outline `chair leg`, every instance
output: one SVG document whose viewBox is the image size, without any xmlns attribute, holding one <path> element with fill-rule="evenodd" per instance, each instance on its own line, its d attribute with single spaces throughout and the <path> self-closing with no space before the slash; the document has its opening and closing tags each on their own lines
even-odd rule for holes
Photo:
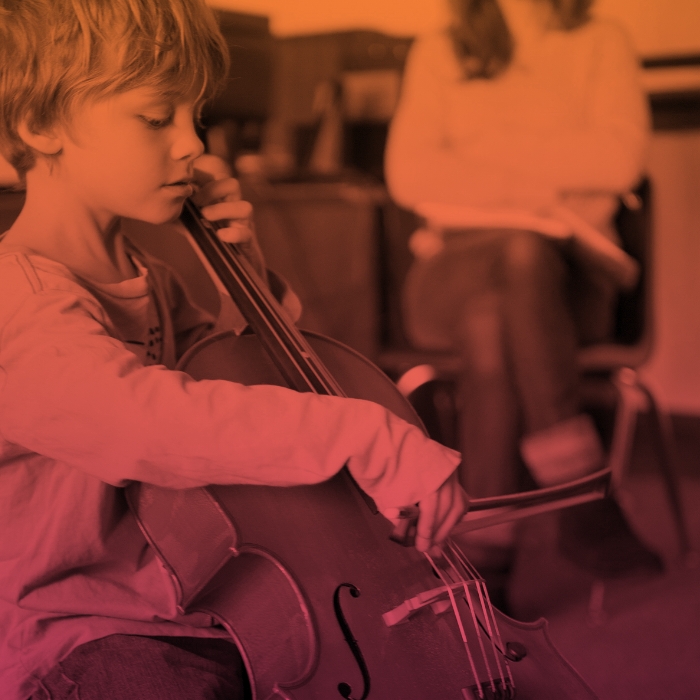
<svg viewBox="0 0 700 700">
<path fill-rule="evenodd" d="M 635 433 L 638 411 L 638 394 L 637 389 L 638 383 L 635 371 L 624 367 L 613 376 L 613 383 L 618 394 L 618 405 L 616 410 L 612 441 L 609 452 L 608 465 L 611 470 L 611 490 L 613 494 L 620 493 L 623 481 L 624 473 L 628 465 Z"/>
<path fill-rule="evenodd" d="M 622 487 L 624 475 L 629 463 L 635 435 L 639 408 L 640 392 L 649 398 L 650 405 L 657 407 L 648 391 L 640 383 L 636 371 L 630 368 L 622 368 L 613 375 L 613 384 L 617 393 L 617 406 L 615 415 L 612 442 L 609 449 L 608 464 L 611 473 L 609 498 L 624 499 Z M 605 599 L 606 583 L 603 577 L 596 577 L 591 586 L 588 603 L 587 620 L 590 627 L 604 626 L 609 618 L 605 610 Z M 678 497 L 673 482 L 674 496 Z M 681 538 L 685 536 L 685 528 L 682 532 Z M 666 478 L 666 465 L 663 466 L 665 476 Z"/>
<path fill-rule="evenodd" d="M 690 563 L 693 557 L 688 531 L 679 490 L 676 465 L 675 442 L 670 416 L 667 411 L 661 409 L 650 390 L 638 381 L 638 387 L 647 398 L 655 426 L 657 452 L 668 499 L 670 504 L 679 543 L 681 555 L 686 562 Z"/>
<path fill-rule="evenodd" d="M 589 597 L 587 621 L 590 627 L 600 627 L 607 623 L 608 616 L 604 609 L 605 583 L 604 579 L 596 578 L 591 585 L 591 591 Z"/>
<path fill-rule="evenodd" d="M 397 388 L 410 402 L 422 420 L 428 433 L 432 438 L 445 445 L 454 449 L 459 449 L 457 421 L 457 414 L 458 410 L 453 392 L 448 389 L 449 379 L 440 379 L 438 372 L 431 364 L 421 364 L 413 367 L 402 374 L 396 382 Z"/>
</svg>

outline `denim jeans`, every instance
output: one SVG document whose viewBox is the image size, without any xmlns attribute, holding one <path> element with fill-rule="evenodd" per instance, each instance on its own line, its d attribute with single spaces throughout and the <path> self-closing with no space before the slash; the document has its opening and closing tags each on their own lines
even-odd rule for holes
<svg viewBox="0 0 700 700">
<path fill-rule="evenodd" d="M 464 370 L 459 390 L 461 447 L 464 458 L 460 476 L 465 487 L 473 496 L 491 496 L 518 490 L 519 446 L 522 436 L 547 429 L 580 413 L 579 378 L 576 359 L 579 345 L 602 341 L 611 331 L 616 289 L 600 272 L 569 256 L 564 244 L 552 241 L 537 233 L 521 230 L 476 230 L 447 232 L 444 250 L 431 259 L 415 262 L 408 275 L 404 291 L 404 308 L 407 333 L 416 345 L 436 349 L 452 349 L 462 354 Z"/>
<path fill-rule="evenodd" d="M 240 655 L 234 644 L 224 639 L 205 639 L 186 637 L 149 637 L 125 635 L 113 635 L 80 645 L 43 679 L 41 688 L 29 700 L 246 700 L 250 697 L 246 675 Z"/>
</svg>

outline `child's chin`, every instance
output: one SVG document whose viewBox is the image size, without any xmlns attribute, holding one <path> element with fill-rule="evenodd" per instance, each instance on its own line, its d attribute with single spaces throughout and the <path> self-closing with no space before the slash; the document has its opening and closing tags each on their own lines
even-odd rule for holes
<svg viewBox="0 0 700 700">
<path fill-rule="evenodd" d="M 182 209 L 183 202 L 155 211 L 145 212 L 141 217 L 137 217 L 143 222 L 155 225 L 159 225 L 171 223 L 179 219 Z"/>
</svg>

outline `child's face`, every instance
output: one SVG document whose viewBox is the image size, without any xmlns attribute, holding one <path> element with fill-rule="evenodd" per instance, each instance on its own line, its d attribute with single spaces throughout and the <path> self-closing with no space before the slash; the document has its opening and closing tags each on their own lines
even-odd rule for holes
<svg viewBox="0 0 700 700">
<path fill-rule="evenodd" d="M 142 87 L 86 104 L 79 109 L 70 127 L 61 131 L 62 149 L 53 170 L 53 176 L 60 178 L 69 191 L 99 222 L 107 223 L 115 217 L 128 217 L 152 223 L 162 223 L 178 216 L 184 199 L 193 192 L 189 183 L 193 174 L 193 162 L 204 150 L 194 130 L 194 99 L 173 102 L 161 97 L 153 89 Z"/>
</svg>

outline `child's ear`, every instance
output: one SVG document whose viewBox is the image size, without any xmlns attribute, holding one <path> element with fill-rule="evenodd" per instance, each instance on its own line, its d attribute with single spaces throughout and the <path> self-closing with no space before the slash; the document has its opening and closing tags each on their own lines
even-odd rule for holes
<svg viewBox="0 0 700 700">
<path fill-rule="evenodd" d="M 25 119 L 17 127 L 17 132 L 20 137 L 25 143 L 35 150 L 44 155 L 55 155 L 59 153 L 63 146 L 62 140 L 52 129 L 35 129 L 29 126 Z"/>
</svg>

